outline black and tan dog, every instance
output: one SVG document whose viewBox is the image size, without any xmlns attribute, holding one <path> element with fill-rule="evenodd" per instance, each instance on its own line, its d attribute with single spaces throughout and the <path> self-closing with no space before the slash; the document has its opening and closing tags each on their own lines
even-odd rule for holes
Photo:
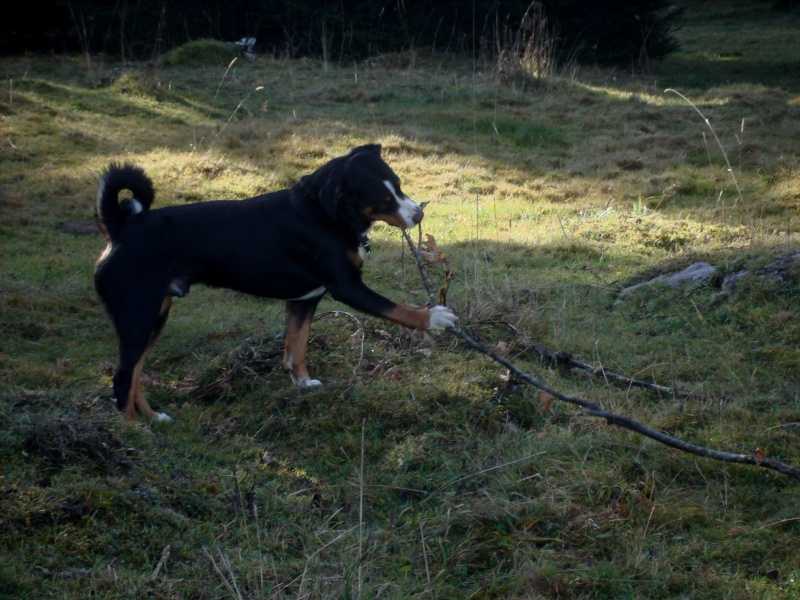
<svg viewBox="0 0 800 600">
<path fill-rule="evenodd" d="M 456 323 L 456 316 L 446 308 L 417 309 L 393 302 L 370 289 L 361 280 L 362 255 L 371 225 L 379 220 L 404 229 L 419 223 L 423 216 L 421 208 L 401 192 L 399 179 L 381 158 L 379 144 L 354 148 L 349 154 L 334 159 L 287 189 L 239 201 L 214 201 L 150 210 L 154 197 L 152 183 L 142 170 L 130 165 L 111 165 L 100 180 L 96 206 L 97 223 L 109 242 L 97 263 L 94 283 L 118 334 L 120 362 L 112 380 L 118 408 L 130 419 L 135 419 L 137 410 L 143 417 L 169 420 L 169 416 L 152 411 L 142 392 L 140 381 L 143 364 L 167 320 L 172 298 L 187 295 L 192 284 L 199 283 L 286 301 L 286 325 L 284 367 L 297 387 L 321 385 L 310 377 L 305 363 L 309 328 L 318 303 L 325 293 L 353 308 L 416 329 L 446 328 Z M 134 197 L 120 200 L 121 191 L 129 190 Z"/>
</svg>

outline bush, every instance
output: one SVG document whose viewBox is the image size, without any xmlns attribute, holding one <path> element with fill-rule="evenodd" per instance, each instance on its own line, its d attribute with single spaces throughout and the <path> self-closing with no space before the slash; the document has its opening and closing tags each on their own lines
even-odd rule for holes
<svg viewBox="0 0 800 600">
<path fill-rule="evenodd" d="M 232 50 L 216 45 L 217 50 L 206 55 L 205 38 L 232 41 L 247 37 L 257 38 L 259 51 L 289 56 L 313 56 L 344 60 L 421 48 L 465 53 L 492 52 L 494 57 L 509 50 L 508 40 L 534 31 L 530 27 L 541 13 L 557 35 L 562 59 L 637 64 L 666 55 L 678 46 L 671 33 L 682 10 L 670 7 L 667 0 L 503 0 L 455 0 L 445 3 L 429 3 L 423 11 L 403 2 L 364 0 L 336 3 L 319 0 L 299 0 L 289 3 L 277 0 L 172 0 L 159 11 L 154 3 L 115 3 L 80 0 L 56 5 L 52 11 L 38 11 L 33 3 L 21 5 L 22 15 L 0 23 L 0 53 L 38 50 L 119 53 L 127 57 L 152 58 L 171 48 L 184 48 L 168 61 L 197 60 L 230 60 Z M 533 56 L 517 55 L 536 74 L 546 70 L 539 62 L 542 50 L 530 36 L 524 43 L 537 50 Z M 191 39 L 205 39 L 185 46 L 180 45 Z M 794 1 L 780 0 L 791 7 Z"/>
<path fill-rule="evenodd" d="M 210 39 L 201 39 L 179 46 L 162 57 L 161 64 L 165 66 L 199 66 L 223 64 L 228 64 L 239 53 L 237 48 L 226 43 Z"/>
<path fill-rule="evenodd" d="M 661 58 L 677 49 L 678 45 L 671 33 L 684 9 L 670 6 L 668 0 L 600 0 L 542 0 L 546 15 L 558 24 L 562 57 L 574 57 L 583 62 L 618 63 L 646 66 L 647 60 Z"/>
</svg>

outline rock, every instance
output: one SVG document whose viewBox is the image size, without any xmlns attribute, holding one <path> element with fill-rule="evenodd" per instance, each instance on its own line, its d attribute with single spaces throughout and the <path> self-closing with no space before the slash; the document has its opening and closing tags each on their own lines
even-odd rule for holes
<svg viewBox="0 0 800 600">
<path fill-rule="evenodd" d="M 796 262 L 800 259 L 800 252 L 779 257 L 767 265 L 754 271 L 755 276 L 763 279 L 767 279 L 775 283 L 784 283 L 791 280 L 793 276 L 791 270 Z M 749 274 L 748 270 L 741 270 L 734 273 L 727 274 L 723 280 L 721 288 L 723 292 L 729 293 L 734 291 L 740 279 Z"/>
<path fill-rule="evenodd" d="M 679 287 L 685 283 L 702 283 L 708 280 L 713 274 L 716 269 L 713 265 L 705 262 L 698 262 L 675 274 L 656 278 L 671 287 Z"/>
<path fill-rule="evenodd" d="M 698 262 L 674 274 L 667 274 L 659 276 L 649 281 L 631 286 L 622 290 L 621 295 L 626 295 L 643 286 L 662 283 L 671 287 L 676 288 L 688 283 L 695 284 L 704 283 L 712 276 L 717 268 L 706 262 Z"/>
<path fill-rule="evenodd" d="M 676 273 L 662 275 L 648 281 L 625 288 L 621 291 L 615 306 L 619 304 L 626 295 L 643 286 L 661 283 L 676 288 L 686 284 L 701 284 L 707 282 L 716 271 L 716 267 L 706 262 L 698 262 Z M 785 283 L 792 280 L 796 275 L 793 271 L 795 265 L 800 259 L 800 253 L 792 253 L 777 258 L 765 266 L 756 270 L 752 274 L 757 277 L 777 283 Z M 734 292 L 740 280 L 752 272 L 745 270 L 740 270 L 735 272 L 726 274 L 722 282 L 720 291 L 711 298 L 712 305 L 725 299 Z"/>
<path fill-rule="evenodd" d="M 748 270 L 741 270 L 734 273 L 730 273 L 725 276 L 722 283 L 721 287 L 723 292 L 727 292 L 729 293 L 735 290 L 737 284 L 740 279 L 748 275 Z"/>
<path fill-rule="evenodd" d="M 790 270 L 796 261 L 800 260 L 800 252 L 795 254 L 785 255 L 780 257 L 771 263 L 756 271 L 756 275 L 763 278 L 768 278 L 776 283 L 783 283 L 787 281 L 791 278 Z"/>
</svg>

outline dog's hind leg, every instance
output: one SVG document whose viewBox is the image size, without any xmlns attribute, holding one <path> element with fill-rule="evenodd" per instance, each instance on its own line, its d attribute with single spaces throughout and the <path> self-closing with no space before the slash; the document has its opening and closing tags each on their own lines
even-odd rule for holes
<svg viewBox="0 0 800 600">
<path fill-rule="evenodd" d="M 151 312 L 142 306 L 136 308 L 140 318 L 127 320 L 117 323 L 120 353 L 120 363 L 114 375 L 113 385 L 117 400 L 117 405 L 127 419 L 136 420 L 136 409 L 144 418 L 160 420 L 170 420 L 167 415 L 153 411 L 147 402 L 141 388 L 141 375 L 144 362 L 157 339 L 166 322 L 171 304 L 171 297 L 167 296 L 163 299 L 160 310 Z"/>
<path fill-rule="evenodd" d="M 284 363 L 284 370 L 290 374 L 293 384 L 299 387 L 309 387 L 322 385 L 320 381 L 311 378 L 307 370 L 306 361 L 309 331 L 314 314 L 322 295 L 302 300 L 291 300 L 286 302 L 286 325 Z"/>
<path fill-rule="evenodd" d="M 149 355 L 165 325 L 168 318 L 172 297 L 168 294 L 164 299 L 160 310 L 156 326 L 151 335 L 150 340 L 141 358 L 134 369 L 133 388 L 134 386 L 133 402 L 140 415 L 148 419 L 153 419 L 159 421 L 169 421 L 172 419 L 165 413 L 158 413 L 152 409 L 146 399 L 142 390 L 141 379 L 141 374 L 144 362 Z"/>
</svg>

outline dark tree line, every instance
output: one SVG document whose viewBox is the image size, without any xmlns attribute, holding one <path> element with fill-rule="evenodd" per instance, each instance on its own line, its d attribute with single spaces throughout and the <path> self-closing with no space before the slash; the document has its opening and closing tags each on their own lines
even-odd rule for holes
<svg viewBox="0 0 800 600">
<path fill-rule="evenodd" d="M 16 3 L 14 17 L 8 12 L 0 25 L 0 53 L 40 52 L 57 53 L 89 52 L 136 59 L 154 58 L 188 41 L 205 38 L 233 41 L 246 37 L 257 37 L 257 51 L 292 56 L 324 56 L 333 60 L 349 60 L 389 52 L 426 48 L 469 54 L 498 52 L 505 40 L 512 39 L 532 1 L 528 0 L 451 0 L 447 2 L 422 2 L 404 0 L 52 0 L 44 3 Z M 557 42 L 556 54 L 584 61 L 628 63 L 646 58 L 660 58 L 677 48 L 673 33 L 681 11 L 670 7 L 669 0 L 540 0 Z"/>
</svg>

